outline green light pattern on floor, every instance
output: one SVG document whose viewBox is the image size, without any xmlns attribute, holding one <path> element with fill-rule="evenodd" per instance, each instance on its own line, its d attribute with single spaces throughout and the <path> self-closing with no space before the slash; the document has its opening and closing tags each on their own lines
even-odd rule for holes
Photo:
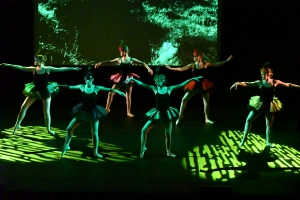
<svg viewBox="0 0 300 200">
<path fill-rule="evenodd" d="M 182 158 L 182 165 L 185 169 L 190 171 L 192 175 L 197 176 L 202 179 L 211 180 L 213 181 L 224 182 L 237 177 L 237 175 L 242 173 L 243 168 L 246 164 L 246 162 L 239 161 L 237 157 L 240 151 L 238 147 L 243 135 L 242 131 L 234 131 L 230 130 L 226 132 L 224 131 L 220 132 L 219 138 L 220 144 L 210 145 L 206 144 L 201 147 L 195 146 L 192 150 L 187 152 L 187 157 Z M 266 164 L 270 169 L 287 168 L 294 168 L 296 169 L 288 169 L 283 171 L 299 174 L 300 170 L 298 168 L 300 168 L 300 152 L 292 147 L 289 147 L 285 145 L 275 144 L 277 148 L 271 148 L 270 154 L 275 156 L 277 159 L 271 162 L 266 162 Z M 260 154 L 264 150 L 266 141 L 259 135 L 249 133 L 248 139 L 244 145 L 245 151 L 251 155 Z M 239 167 L 241 170 L 227 170 L 233 167 Z M 221 169 L 213 171 L 205 172 L 208 170 L 212 170 L 214 169 Z"/>
<path fill-rule="evenodd" d="M 116 145 L 103 142 L 99 143 L 99 153 L 105 152 L 105 159 L 99 159 L 92 157 L 93 153 L 92 139 L 80 138 L 75 135 L 72 137 L 71 148 L 70 150 L 66 152 L 65 156 L 61 159 L 61 152 L 66 132 L 65 130 L 61 130 L 57 128 L 51 128 L 58 136 L 58 138 L 49 135 L 46 128 L 41 126 L 25 126 L 16 132 L 16 135 L 12 135 L 13 128 L 6 129 L 1 131 L 0 146 L 0 160 L 12 162 L 17 162 L 26 163 L 37 162 L 41 163 L 45 162 L 56 161 L 63 159 L 68 159 L 77 161 L 92 162 L 106 162 L 110 161 L 115 162 L 130 162 L 137 159 L 138 157 Z M 72 143 L 79 141 L 91 149 L 87 156 L 81 150 L 72 149 Z M 59 139 L 61 142 L 55 141 Z"/>
</svg>

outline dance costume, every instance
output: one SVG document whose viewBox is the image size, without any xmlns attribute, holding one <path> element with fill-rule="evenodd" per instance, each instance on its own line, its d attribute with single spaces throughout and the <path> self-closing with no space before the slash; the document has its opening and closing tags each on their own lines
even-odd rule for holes
<svg viewBox="0 0 300 200">
<path fill-rule="evenodd" d="M 35 69 L 35 71 L 33 74 L 33 82 L 25 84 L 25 89 L 24 87 L 23 93 L 26 97 L 27 96 L 33 97 L 37 99 L 46 99 L 54 96 L 58 94 L 60 90 L 56 82 L 48 82 L 48 78 L 49 74 L 48 73 L 38 74 Z"/>
<path fill-rule="evenodd" d="M 82 103 L 77 104 L 72 110 L 71 112 L 71 116 L 81 121 L 85 121 L 88 122 L 96 120 L 101 120 L 105 118 L 106 116 L 106 110 L 104 107 L 97 105 L 96 106 L 97 95 L 94 90 L 92 93 L 87 93 L 83 91 L 82 94 Z"/>
<path fill-rule="evenodd" d="M 122 63 L 121 61 L 120 66 L 120 72 L 115 74 L 111 75 L 110 80 L 114 82 L 115 83 L 122 83 L 128 78 L 130 78 L 135 77 L 140 78 L 137 74 L 133 73 L 131 73 L 131 69 L 132 65 L 131 62 L 127 63 Z"/>
<path fill-rule="evenodd" d="M 184 87 L 184 91 L 190 91 L 195 89 L 199 89 L 201 91 L 206 91 L 213 87 L 214 83 L 209 81 L 206 79 L 205 78 L 205 68 L 199 69 L 195 68 L 195 62 L 192 67 L 193 77 L 195 77 L 202 76 L 203 78 L 198 81 L 194 81 L 194 80 L 190 82 Z"/>
<path fill-rule="evenodd" d="M 283 106 L 280 100 L 276 97 L 275 96 L 276 88 L 273 83 L 273 86 L 269 88 L 265 87 L 262 86 L 260 89 L 260 96 L 254 96 L 250 98 L 249 103 L 247 107 L 251 110 L 255 110 L 261 112 L 269 112 L 274 113 L 282 110 L 283 108 Z"/>
<path fill-rule="evenodd" d="M 156 108 L 153 108 L 148 111 L 145 115 L 149 120 L 159 121 L 163 122 L 167 122 L 177 118 L 179 114 L 178 110 L 176 108 L 170 107 L 169 106 L 169 102 L 170 96 L 168 92 L 168 91 L 164 94 L 159 94 L 157 91 L 156 96 Z"/>
</svg>

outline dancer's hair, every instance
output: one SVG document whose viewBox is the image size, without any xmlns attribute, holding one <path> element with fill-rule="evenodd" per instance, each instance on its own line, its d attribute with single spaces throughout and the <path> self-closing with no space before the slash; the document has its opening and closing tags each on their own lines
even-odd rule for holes
<svg viewBox="0 0 300 200">
<path fill-rule="evenodd" d="M 47 56 L 43 55 L 39 54 L 41 55 L 35 55 L 34 60 L 43 64 L 45 64 L 46 60 L 47 60 Z"/>
<path fill-rule="evenodd" d="M 193 54 L 195 56 L 196 56 L 200 55 L 202 59 L 203 57 L 204 59 L 204 53 L 201 51 L 197 49 L 194 49 Z"/>
<path fill-rule="evenodd" d="M 162 78 L 166 78 L 167 77 L 163 74 L 159 74 L 160 68 L 161 67 L 157 67 L 154 73 L 154 80 L 156 85 L 159 83 Z"/>
<path fill-rule="evenodd" d="M 94 77 L 94 76 L 92 72 L 92 68 L 90 67 L 88 67 L 88 69 L 86 73 L 85 74 L 85 79 L 95 78 Z"/>
<path fill-rule="evenodd" d="M 270 68 L 270 62 L 266 62 L 263 66 L 264 67 L 260 68 L 260 72 L 266 74 L 270 74 L 271 77 L 273 77 L 273 70 L 274 69 Z"/>
<path fill-rule="evenodd" d="M 124 42 L 122 39 L 121 42 L 119 46 L 119 51 L 124 51 L 128 52 L 129 51 L 129 47 L 123 44 Z"/>
</svg>

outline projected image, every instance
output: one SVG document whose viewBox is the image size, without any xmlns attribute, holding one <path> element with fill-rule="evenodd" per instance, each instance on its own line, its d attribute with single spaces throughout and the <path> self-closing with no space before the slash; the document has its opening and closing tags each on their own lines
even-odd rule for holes
<svg viewBox="0 0 300 200">
<path fill-rule="evenodd" d="M 35 53 L 40 49 L 40 53 L 47 55 L 47 65 L 92 65 L 101 60 L 106 60 L 115 58 L 119 56 L 118 47 L 122 39 L 129 48 L 129 56 L 136 57 L 150 65 L 162 65 L 166 64 L 176 66 L 185 65 L 193 61 L 192 54 L 194 47 L 204 51 L 206 61 L 214 62 L 217 60 L 218 44 L 217 40 L 218 22 L 218 0 L 164 0 L 112 0 L 108 1 L 90 0 L 35 0 Z"/>
</svg>

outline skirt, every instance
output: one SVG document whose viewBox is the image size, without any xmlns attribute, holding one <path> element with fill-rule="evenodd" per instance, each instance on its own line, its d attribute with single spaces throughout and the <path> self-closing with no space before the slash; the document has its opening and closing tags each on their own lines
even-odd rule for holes
<svg viewBox="0 0 300 200">
<path fill-rule="evenodd" d="M 177 119 L 179 115 L 178 109 L 171 107 L 170 106 L 167 110 L 163 111 L 159 111 L 155 108 L 150 109 L 145 115 L 145 116 L 147 119 L 156 121 L 165 122 L 172 121 L 173 119 Z"/>
<path fill-rule="evenodd" d="M 37 99 L 47 99 L 47 98 L 56 96 L 59 93 L 60 89 L 57 85 L 57 83 L 55 82 L 48 82 L 48 85 L 44 90 L 38 91 L 35 90 L 35 86 L 34 82 L 30 82 L 30 83 L 25 84 L 25 89 L 24 87 L 23 94 L 26 96 L 33 97 Z"/>
<path fill-rule="evenodd" d="M 248 106 L 247 106 L 249 110 L 254 110 L 262 112 L 269 112 L 273 113 L 277 112 L 282 111 L 283 107 L 283 105 L 281 101 L 276 97 L 273 97 L 273 99 L 270 103 L 264 103 L 264 102 L 260 100 L 260 96 L 254 96 L 250 98 Z"/>
<path fill-rule="evenodd" d="M 187 84 L 185 85 L 183 90 L 185 91 L 185 92 L 194 90 L 195 89 L 199 89 L 203 91 L 207 91 L 213 87 L 214 85 L 214 83 L 210 81 L 206 80 L 208 79 L 203 79 L 203 80 L 199 82 L 197 81 L 191 81 Z"/>
<path fill-rule="evenodd" d="M 122 75 L 121 73 L 117 73 L 112 75 L 111 74 L 110 80 L 114 82 L 115 83 L 123 83 L 126 79 L 134 77 L 139 78 L 141 77 L 134 73 L 131 73 L 126 76 L 127 75 Z M 133 81 L 130 82 L 133 83 Z"/>
<path fill-rule="evenodd" d="M 90 122 L 90 121 L 99 120 L 103 120 L 106 116 L 107 113 L 105 108 L 101 106 L 97 105 L 90 111 L 85 111 L 81 108 L 83 108 L 82 103 L 80 103 L 73 107 L 73 108 L 70 114 L 74 119 L 74 117 L 77 119 L 81 121 Z"/>
</svg>

